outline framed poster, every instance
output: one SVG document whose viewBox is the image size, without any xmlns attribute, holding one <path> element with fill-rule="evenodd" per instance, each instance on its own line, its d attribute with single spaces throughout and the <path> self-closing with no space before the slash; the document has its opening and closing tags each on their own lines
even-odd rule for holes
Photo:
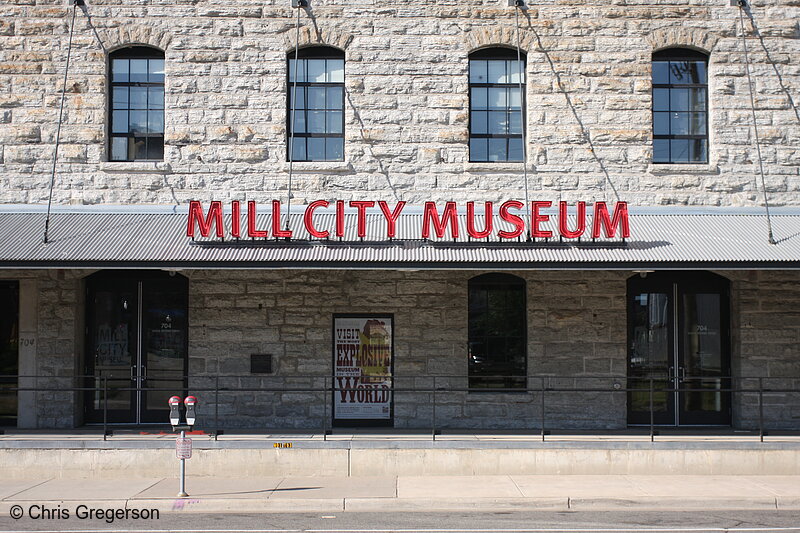
<svg viewBox="0 0 800 533">
<path fill-rule="evenodd" d="M 360 425 L 391 426 L 393 414 L 392 393 L 393 359 L 393 315 L 370 314 L 365 315 L 336 314 L 333 319 L 333 395 L 333 424 L 340 426 L 355 426 Z"/>
</svg>

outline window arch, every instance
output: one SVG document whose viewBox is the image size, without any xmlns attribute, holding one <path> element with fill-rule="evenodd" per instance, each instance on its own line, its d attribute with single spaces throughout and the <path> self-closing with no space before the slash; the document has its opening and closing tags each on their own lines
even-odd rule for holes
<svg viewBox="0 0 800 533">
<path fill-rule="evenodd" d="M 344 157 L 344 52 L 331 47 L 309 47 L 298 50 L 298 62 L 293 51 L 288 55 L 287 128 L 287 160 L 300 161 L 342 161 Z"/>
<path fill-rule="evenodd" d="M 163 160 L 164 142 L 164 52 L 155 48 L 140 46 L 131 46 L 114 51 L 109 56 L 110 88 L 110 126 L 109 161 Z"/>
<path fill-rule="evenodd" d="M 524 280 L 514 275 L 497 273 L 492 273 L 474 277 L 469 281 L 468 298 L 468 334 L 469 340 L 468 367 L 469 387 L 474 389 L 513 388 L 525 388 L 527 371 L 527 340 L 526 285 Z"/>
<path fill-rule="evenodd" d="M 708 159 L 708 97 L 707 74 L 708 55 L 694 50 L 681 48 L 671 48 L 655 52 L 652 57 L 653 114 L 653 163 L 706 163 Z"/>
<path fill-rule="evenodd" d="M 523 161 L 523 120 L 526 55 L 522 52 L 518 63 L 516 50 L 505 48 L 487 48 L 471 53 L 469 57 L 469 89 L 470 93 L 469 144 L 469 161 Z"/>
</svg>

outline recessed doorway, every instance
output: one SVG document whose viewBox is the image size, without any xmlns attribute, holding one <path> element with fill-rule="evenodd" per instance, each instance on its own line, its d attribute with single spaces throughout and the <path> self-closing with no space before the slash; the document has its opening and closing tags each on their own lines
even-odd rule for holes
<svg viewBox="0 0 800 533">
<path fill-rule="evenodd" d="M 628 279 L 628 388 L 639 389 L 628 393 L 628 423 L 632 425 L 649 424 L 651 403 L 653 410 L 653 422 L 657 425 L 683 426 L 700 425 L 726 426 L 731 424 L 731 381 L 729 280 L 709 272 L 653 272 Z"/>
<path fill-rule="evenodd" d="M 185 392 L 188 367 L 188 279 L 178 274 L 158 271 L 122 272 L 106 271 L 87 277 L 86 320 L 86 373 L 90 386 L 96 390 L 86 395 L 85 408 L 86 422 L 91 423 L 106 422 L 114 424 L 168 423 L 168 397 Z"/>
</svg>

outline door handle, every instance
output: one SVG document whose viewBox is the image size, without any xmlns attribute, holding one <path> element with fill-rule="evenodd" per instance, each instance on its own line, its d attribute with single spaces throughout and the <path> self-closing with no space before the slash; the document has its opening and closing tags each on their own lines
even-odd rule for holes
<svg viewBox="0 0 800 533">
<path fill-rule="evenodd" d="M 678 377 L 680 381 L 684 381 L 686 378 L 686 371 L 684 367 L 679 367 L 678 372 Z"/>
<path fill-rule="evenodd" d="M 675 368 L 674 366 L 670 366 L 668 370 L 668 381 L 674 381 L 675 377 Z"/>
<path fill-rule="evenodd" d="M 135 366 L 131 366 L 130 369 L 130 379 L 131 381 L 135 381 Z"/>
</svg>

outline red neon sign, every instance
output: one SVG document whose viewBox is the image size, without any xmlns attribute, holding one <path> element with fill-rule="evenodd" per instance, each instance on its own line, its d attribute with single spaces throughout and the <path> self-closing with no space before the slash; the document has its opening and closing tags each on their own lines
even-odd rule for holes
<svg viewBox="0 0 800 533">
<path fill-rule="evenodd" d="M 525 203 L 515 200 L 510 200 L 501 204 L 498 211 L 499 219 L 510 225 L 511 229 L 494 229 L 494 203 L 483 202 L 484 228 L 478 229 L 475 218 L 475 202 L 466 202 L 466 225 L 469 236 L 474 239 L 485 239 L 495 232 L 501 240 L 514 240 L 527 235 L 534 239 L 548 239 L 554 237 L 554 231 L 542 228 L 544 224 L 550 222 L 552 215 L 540 212 L 552 206 L 551 201 L 531 201 L 527 213 Z M 631 236 L 627 202 L 616 202 L 611 213 L 606 202 L 597 202 L 592 206 L 591 239 L 606 237 L 627 239 Z M 416 238 L 429 239 L 432 232 L 437 239 L 459 238 L 457 203 L 447 201 L 439 212 L 436 202 L 424 202 L 421 234 Z M 219 238 L 225 238 L 222 202 L 211 201 L 206 213 L 200 201 L 191 201 L 189 207 L 186 236 L 194 238 L 197 229 L 203 238 L 214 234 Z M 395 238 L 397 234 L 397 223 L 407 203 L 398 201 L 393 208 L 385 201 L 350 201 L 348 205 L 356 210 L 357 237 L 362 238 L 367 235 L 367 209 L 378 206 L 386 223 L 386 238 Z M 303 214 L 303 227 L 310 238 L 327 239 L 332 233 L 337 237 L 345 237 L 345 201 L 335 201 L 333 228 L 320 228 L 315 221 L 315 210 L 329 207 L 331 203 L 325 200 L 317 200 L 307 205 Z M 272 200 L 272 222 L 270 230 L 257 227 L 257 203 L 251 200 L 247 204 L 247 237 L 254 239 L 274 238 L 279 239 L 292 239 L 292 230 L 281 227 L 281 202 Z M 561 239 L 577 240 L 586 234 L 588 225 L 586 201 L 576 202 L 574 228 L 570 228 L 568 213 L 571 206 L 563 201 L 558 204 L 557 220 L 553 225 Z M 231 202 L 232 219 L 230 235 L 235 238 L 241 238 L 241 205 L 237 199 Z"/>
</svg>

